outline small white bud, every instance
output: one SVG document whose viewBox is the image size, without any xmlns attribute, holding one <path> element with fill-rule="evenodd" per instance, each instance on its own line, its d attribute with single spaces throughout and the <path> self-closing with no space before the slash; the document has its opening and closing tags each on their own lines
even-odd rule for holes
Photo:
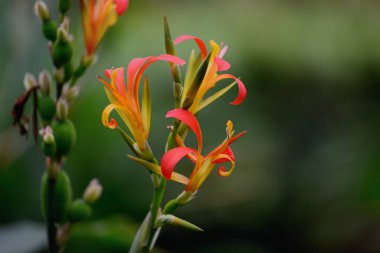
<svg viewBox="0 0 380 253">
<path fill-rule="evenodd" d="M 37 86 L 37 82 L 34 76 L 30 73 L 26 73 L 24 77 L 24 85 L 26 90 L 28 91 L 33 88 Z"/>
<path fill-rule="evenodd" d="M 67 100 L 69 102 L 71 101 L 78 96 L 80 92 L 80 88 L 77 86 L 69 87 L 71 86 L 67 84 L 63 87 L 63 91 L 62 94 Z"/>
<path fill-rule="evenodd" d="M 68 109 L 69 111 L 67 100 L 63 98 L 60 98 L 57 103 L 57 115 L 58 119 L 63 120 L 67 118 L 68 116 Z"/>
<path fill-rule="evenodd" d="M 47 126 L 47 127 L 40 130 L 39 133 L 42 136 L 44 143 L 49 144 L 53 144 L 55 142 L 55 138 L 54 137 L 53 132 L 50 126 Z"/>
<path fill-rule="evenodd" d="M 41 19 L 42 21 L 46 21 L 50 19 L 50 14 L 47 6 L 46 3 L 40 0 L 37 0 L 34 6 L 34 10 L 37 17 Z"/>
<path fill-rule="evenodd" d="M 62 83 L 64 82 L 64 76 L 65 74 L 64 67 L 60 67 L 60 68 L 54 70 L 54 76 L 57 82 Z"/>
<path fill-rule="evenodd" d="M 92 179 L 90 183 L 87 187 L 83 195 L 83 200 L 88 203 L 91 204 L 95 202 L 100 196 L 102 193 L 103 188 L 102 186 L 97 179 Z"/>
<path fill-rule="evenodd" d="M 45 94 L 49 94 L 50 87 L 51 83 L 51 77 L 49 72 L 45 69 L 39 73 L 39 79 L 38 77 L 41 92 Z"/>
</svg>

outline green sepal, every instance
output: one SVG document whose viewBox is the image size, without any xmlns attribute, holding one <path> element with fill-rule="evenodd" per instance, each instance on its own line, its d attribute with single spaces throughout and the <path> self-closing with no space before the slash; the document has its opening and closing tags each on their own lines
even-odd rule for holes
<svg viewBox="0 0 380 253">
<path fill-rule="evenodd" d="M 57 25 L 53 20 L 49 19 L 49 20 L 44 21 L 42 25 L 42 31 L 46 39 L 50 40 L 51 41 L 55 41 L 57 37 Z"/>
<path fill-rule="evenodd" d="M 182 94 L 185 95 L 185 100 L 183 101 L 182 108 L 185 109 L 189 109 L 192 104 L 194 100 L 200 86 L 201 85 L 207 71 L 210 59 L 211 59 L 211 54 L 210 52 L 200 65 L 189 84 L 189 86 L 186 94 Z"/>
<path fill-rule="evenodd" d="M 64 15 L 65 14 L 67 13 L 71 6 L 71 0 L 59 0 L 59 9 L 60 13 Z"/>
<path fill-rule="evenodd" d="M 41 118 L 43 122 L 49 124 L 53 119 L 56 113 L 56 107 L 55 103 L 52 98 L 48 95 L 42 94 L 38 99 L 38 110 Z"/>
<path fill-rule="evenodd" d="M 169 214 L 167 215 L 162 215 L 158 217 L 154 225 L 156 228 L 160 227 L 165 224 L 169 224 L 182 227 L 190 230 L 197 231 L 204 231 L 201 228 L 185 220 L 179 218 L 173 215 Z"/>
<path fill-rule="evenodd" d="M 72 47 L 70 43 L 65 41 L 60 41 L 58 40 L 53 44 L 52 49 L 52 57 L 54 65 L 58 68 L 70 62 L 73 52 L 73 51 Z"/>
<path fill-rule="evenodd" d="M 69 208 L 67 213 L 68 221 L 73 223 L 75 222 L 79 222 L 87 220 L 91 215 L 92 213 L 92 208 L 86 203 L 81 199 L 76 199 L 71 205 Z"/>
<path fill-rule="evenodd" d="M 162 212 L 164 213 L 162 214 L 169 214 L 174 212 L 180 205 L 178 204 L 176 199 L 172 199 L 174 200 L 169 201 L 165 206 Z"/>
<path fill-rule="evenodd" d="M 41 146 L 42 150 L 45 155 L 50 157 L 54 157 L 56 153 L 56 148 L 57 146 L 55 142 L 51 143 L 48 143 L 42 142 Z"/>
<path fill-rule="evenodd" d="M 128 146 L 131 150 L 136 156 L 139 156 L 139 154 L 134 147 L 135 142 L 134 141 L 124 130 L 119 127 L 118 128 L 119 132 L 124 140 L 127 144 Z"/>
<path fill-rule="evenodd" d="M 65 223 L 67 216 L 67 211 L 72 201 L 72 192 L 70 180 L 68 176 L 65 172 L 61 170 L 57 174 L 55 179 L 49 177 L 48 173 L 45 171 L 42 177 L 41 188 L 41 206 L 43 217 L 47 217 L 48 210 L 52 211 L 53 221 L 60 223 Z M 51 198 L 53 202 L 51 210 L 48 208 L 49 188 L 49 184 L 54 186 L 54 191 L 53 189 Z"/>
<path fill-rule="evenodd" d="M 73 124 L 69 119 L 66 119 L 62 121 L 55 121 L 52 126 L 53 133 L 55 138 L 55 141 L 57 145 L 56 157 L 59 158 L 68 154 L 70 151 L 76 140 L 76 132 L 75 128 Z"/>
<path fill-rule="evenodd" d="M 176 50 L 175 50 L 171 35 L 167 18 L 168 17 L 164 16 L 164 25 L 165 43 L 166 53 L 172 55 L 176 56 Z M 180 71 L 178 65 L 173 63 L 170 63 L 171 71 L 174 84 L 175 83 L 182 84 Z"/>
</svg>

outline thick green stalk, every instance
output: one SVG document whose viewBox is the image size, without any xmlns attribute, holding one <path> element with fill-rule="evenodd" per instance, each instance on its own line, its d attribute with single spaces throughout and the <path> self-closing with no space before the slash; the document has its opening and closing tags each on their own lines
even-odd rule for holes
<svg viewBox="0 0 380 253">
<path fill-rule="evenodd" d="M 47 207 L 48 209 L 46 213 L 47 217 L 47 225 L 48 243 L 48 247 L 49 253 L 58 253 L 59 248 L 56 240 L 57 230 L 55 225 L 54 216 L 55 218 L 54 209 L 54 192 L 56 183 L 56 179 L 52 177 L 49 176 L 48 183 L 48 190 L 47 194 L 48 196 L 47 200 L 48 202 Z"/>
</svg>

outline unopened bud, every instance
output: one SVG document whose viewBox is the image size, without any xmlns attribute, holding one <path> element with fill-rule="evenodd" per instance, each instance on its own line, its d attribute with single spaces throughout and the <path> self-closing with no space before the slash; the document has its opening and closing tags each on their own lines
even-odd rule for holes
<svg viewBox="0 0 380 253">
<path fill-rule="evenodd" d="M 65 20 L 67 20 L 66 18 L 63 23 L 58 27 L 57 32 L 57 37 L 60 42 L 67 42 L 69 41 L 69 37 L 68 26 L 69 22 Z"/>
<path fill-rule="evenodd" d="M 24 85 L 26 90 L 28 91 L 33 88 L 37 86 L 37 82 L 34 76 L 30 73 L 26 73 L 24 77 Z"/>
<path fill-rule="evenodd" d="M 68 115 L 68 111 L 69 111 L 67 100 L 62 98 L 58 100 L 57 105 L 57 115 L 58 119 L 63 120 L 67 119 Z"/>
<path fill-rule="evenodd" d="M 54 76 L 56 80 L 58 83 L 62 83 L 64 82 L 64 78 L 65 74 L 64 67 L 59 67 L 61 68 L 56 68 L 54 71 Z"/>
<path fill-rule="evenodd" d="M 66 99 L 69 103 L 71 101 L 79 95 L 80 90 L 81 89 L 77 86 L 70 87 L 67 83 L 63 88 L 63 90 L 62 94 Z"/>
<path fill-rule="evenodd" d="M 39 73 L 39 79 L 38 77 L 41 92 L 46 95 L 48 95 L 50 90 L 51 81 L 51 77 L 49 72 L 45 69 Z"/>
<path fill-rule="evenodd" d="M 47 144 L 51 144 L 54 143 L 55 139 L 53 133 L 53 132 L 50 126 L 47 126 L 47 127 L 40 130 L 39 133 L 42 137 L 43 141 Z"/>
<path fill-rule="evenodd" d="M 50 19 L 50 14 L 47 6 L 46 3 L 40 0 L 36 1 L 36 2 L 34 6 L 34 10 L 37 17 L 43 21 L 46 21 Z"/>
<path fill-rule="evenodd" d="M 95 202 L 100 196 L 102 194 L 102 190 L 103 190 L 102 186 L 97 179 L 92 179 L 90 183 L 87 187 L 83 195 L 83 200 L 88 203 L 91 204 Z"/>
<path fill-rule="evenodd" d="M 186 228 L 190 230 L 201 231 L 203 231 L 204 230 L 195 225 L 185 220 L 179 218 L 173 215 L 169 214 L 167 215 L 162 215 L 158 217 L 155 223 L 155 227 L 159 227 L 165 224 L 169 224 Z"/>
</svg>

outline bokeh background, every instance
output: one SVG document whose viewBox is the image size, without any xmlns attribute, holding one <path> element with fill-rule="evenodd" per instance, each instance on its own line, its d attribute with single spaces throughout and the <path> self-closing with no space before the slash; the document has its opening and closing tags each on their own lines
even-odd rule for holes
<svg viewBox="0 0 380 253">
<path fill-rule="evenodd" d="M 95 207 L 93 216 L 90 221 L 75 228 L 66 252 L 126 252 L 134 232 L 149 207 L 152 188 L 148 174 L 142 167 L 131 162 L 126 156 L 130 151 L 117 133 L 102 126 L 100 119 L 102 110 L 107 104 L 102 86 L 96 78 L 107 67 L 125 66 L 132 58 L 164 53 L 162 18 L 164 13 L 168 16 L 173 36 L 190 34 L 228 44 L 230 48 L 226 58 L 232 65 L 231 73 L 241 77 L 248 89 L 248 99 L 239 107 L 228 105 L 236 94 L 236 90 L 205 109 L 200 115 L 205 141 L 205 150 L 212 150 L 224 137 L 226 120 L 231 119 L 235 122 L 237 130 L 247 130 L 248 134 L 233 145 L 237 160 L 237 168 L 229 178 L 221 178 L 215 173 L 210 176 L 192 203 L 178 211 L 177 215 L 205 228 L 203 233 L 190 232 L 174 227 L 165 227 L 158 241 L 159 252 L 256 252 L 260 253 L 291 252 L 380 252 L 380 2 L 373 0 L 321 0 L 317 1 L 277 0 L 266 1 L 250 0 L 214 0 L 200 1 L 140 0 L 131 2 L 129 9 L 116 26 L 109 30 L 99 50 L 99 61 L 80 81 L 82 92 L 72 107 L 71 116 L 76 124 L 78 136 L 77 143 L 65 165 L 72 180 L 75 196 L 80 197 L 90 178 L 98 178 L 104 186 L 104 194 Z M 51 69 L 46 43 L 40 32 L 40 23 L 33 15 L 33 1 L 3 1 L 0 13 L 0 253 L 44 252 L 44 227 L 39 208 L 39 181 L 44 168 L 43 157 L 31 138 L 20 137 L 16 128 L 12 127 L 11 107 L 17 96 L 23 92 L 23 77 L 25 72 L 37 73 L 46 66 Z M 152 65 L 148 71 L 154 103 L 153 124 L 150 139 L 153 149 L 161 156 L 170 121 L 164 119 L 165 112 L 172 108 L 172 89 L 167 63 Z M 83 49 L 77 0 L 73 1 L 72 26 L 76 41 L 77 60 Z M 168 200 L 181 192 L 181 185 L 170 184 L 166 196 Z M 189 42 L 178 48 L 179 55 L 186 59 L 194 45 Z M 57 2 L 50 0 L 47 4 L 52 8 Z"/>
</svg>

